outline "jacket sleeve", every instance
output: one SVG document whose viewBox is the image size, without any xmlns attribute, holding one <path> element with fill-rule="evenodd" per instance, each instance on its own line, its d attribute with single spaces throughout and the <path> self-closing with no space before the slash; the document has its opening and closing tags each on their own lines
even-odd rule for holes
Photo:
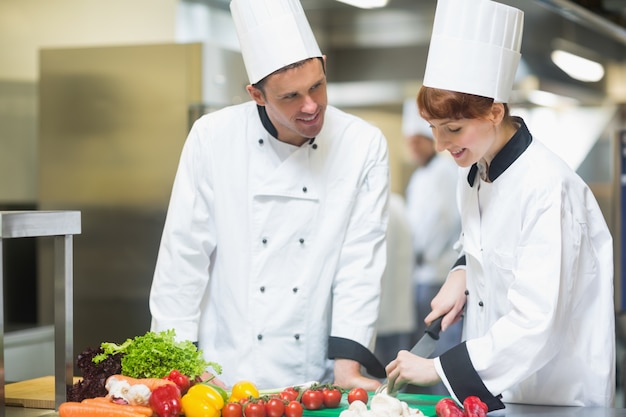
<svg viewBox="0 0 626 417">
<path fill-rule="evenodd" d="M 178 339 L 198 341 L 198 324 L 200 316 L 200 303 L 209 279 L 210 256 L 215 247 L 215 230 L 210 208 L 213 195 L 206 167 L 206 141 L 201 140 L 202 125 L 199 120 L 193 127 L 184 145 L 174 183 L 157 259 L 149 300 L 152 317 L 151 331 L 160 331 L 174 328 Z"/>
<path fill-rule="evenodd" d="M 364 165 L 361 170 L 359 183 L 355 193 L 353 207 L 341 250 L 333 288 L 331 335 L 331 344 L 329 351 L 337 357 L 345 357 L 359 361 L 363 364 L 363 359 L 347 356 L 348 349 L 337 349 L 336 342 L 342 339 L 350 340 L 360 345 L 371 354 L 375 335 L 375 326 L 378 315 L 381 279 L 386 263 L 386 242 L 385 238 L 388 219 L 387 209 L 389 188 L 389 172 L 387 146 L 384 136 L 379 130 L 375 129 L 376 134 L 371 138 Z"/>
</svg>

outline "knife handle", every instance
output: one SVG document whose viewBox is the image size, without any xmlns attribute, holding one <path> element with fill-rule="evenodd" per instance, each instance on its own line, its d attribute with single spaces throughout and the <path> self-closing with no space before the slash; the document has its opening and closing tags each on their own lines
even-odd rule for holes
<svg viewBox="0 0 626 417">
<path fill-rule="evenodd" d="M 439 339 L 439 335 L 441 331 L 441 324 L 443 317 L 443 315 L 436 319 L 426 328 L 425 333 L 429 334 L 434 340 L 438 340 Z"/>
</svg>

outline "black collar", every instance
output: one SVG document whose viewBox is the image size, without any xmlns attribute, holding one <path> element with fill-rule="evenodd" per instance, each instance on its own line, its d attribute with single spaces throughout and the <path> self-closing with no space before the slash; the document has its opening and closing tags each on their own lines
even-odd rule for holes
<svg viewBox="0 0 626 417">
<path fill-rule="evenodd" d="M 495 181 L 527 148 L 532 141 L 532 137 L 522 118 L 514 117 L 515 121 L 520 124 L 520 127 L 513 136 L 498 153 L 492 160 L 488 170 L 488 177 L 491 182 Z M 470 186 L 473 186 L 478 170 L 476 162 L 470 169 L 467 179 Z"/>
<path fill-rule="evenodd" d="M 278 139 L 278 134 L 277 130 L 271 122 L 264 106 L 257 105 L 258 114 L 259 114 L 262 124 L 269 134 L 273 136 L 274 138 Z"/>
</svg>

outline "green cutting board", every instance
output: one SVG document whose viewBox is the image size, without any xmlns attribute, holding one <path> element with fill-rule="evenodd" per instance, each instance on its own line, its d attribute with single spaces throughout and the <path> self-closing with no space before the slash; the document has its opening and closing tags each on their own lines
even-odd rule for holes
<svg viewBox="0 0 626 417">
<path fill-rule="evenodd" d="M 421 394 L 398 393 L 397 398 L 402 401 L 406 402 L 409 407 L 419 409 L 427 417 L 436 417 L 435 406 L 440 399 L 447 398 L 444 396 Z M 341 412 L 348 408 L 347 396 L 344 394 L 338 408 L 326 408 L 319 410 L 304 410 L 303 417 L 338 417 Z M 375 394 L 369 393 L 370 398 Z"/>
</svg>

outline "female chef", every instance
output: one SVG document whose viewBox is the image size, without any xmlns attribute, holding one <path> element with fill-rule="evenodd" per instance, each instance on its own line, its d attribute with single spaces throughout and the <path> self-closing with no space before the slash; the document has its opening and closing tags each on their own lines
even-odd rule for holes
<svg viewBox="0 0 626 417">
<path fill-rule="evenodd" d="M 577 406 L 611 406 L 615 388 L 615 351 L 612 240 L 602 214 L 590 189 L 562 160 L 531 136 L 523 120 L 509 115 L 507 102 L 519 58 L 523 16 L 519 10 L 486 0 L 439 0 L 424 82 L 417 98 L 420 114 L 431 124 L 438 150 L 449 152 L 461 169 L 457 190 L 462 220 L 460 243 L 462 255 L 433 302 L 427 322 L 444 314 L 443 329 L 457 320 L 465 305 L 464 342 L 434 359 L 423 359 L 403 350 L 386 368 L 390 381 L 401 384 L 431 385 L 441 380 L 458 403 L 471 395 L 479 396 L 491 410 L 502 408 L 506 402 Z"/>
</svg>

